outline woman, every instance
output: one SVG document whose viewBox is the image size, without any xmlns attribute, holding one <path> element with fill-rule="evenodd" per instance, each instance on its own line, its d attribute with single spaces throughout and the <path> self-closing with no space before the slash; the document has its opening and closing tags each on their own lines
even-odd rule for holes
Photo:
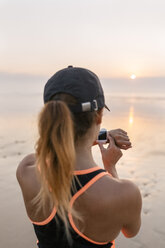
<svg viewBox="0 0 165 248">
<path fill-rule="evenodd" d="M 108 132 L 107 138 L 109 143 L 108 147 L 104 148 L 100 142 L 99 145 L 105 170 L 96 164 L 92 157 L 91 148 L 96 141 L 98 136 L 102 119 L 102 115 L 105 104 L 103 91 L 98 77 L 93 73 L 87 69 L 70 67 L 59 71 L 47 81 L 44 91 L 44 101 L 45 105 L 40 114 L 38 128 L 39 126 L 39 137 L 36 147 L 36 154 L 32 154 L 25 157 L 18 167 L 17 172 L 17 178 L 21 187 L 28 216 L 33 224 L 36 235 L 38 239 L 37 243 L 39 248 L 73 247 L 73 248 L 102 247 L 102 248 L 114 246 L 113 241 L 118 235 L 121 230 L 126 237 L 133 237 L 138 233 L 140 226 L 141 196 L 137 187 L 131 181 L 119 179 L 116 170 L 116 164 L 122 155 L 120 148 L 127 149 L 131 147 L 127 134 L 122 130 L 115 130 Z"/>
</svg>

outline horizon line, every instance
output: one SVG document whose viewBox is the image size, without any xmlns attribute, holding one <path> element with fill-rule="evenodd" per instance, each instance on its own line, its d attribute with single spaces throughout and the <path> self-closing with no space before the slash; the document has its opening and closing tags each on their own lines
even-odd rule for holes
<svg viewBox="0 0 165 248">
<path fill-rule="evenodd" d="M 47 77 L 47 78 L 51 76 L 47 74 L 30 73 L 22 72 L 12 72 L 0 71 L 0 77 L 16 77 L 20 78 L 22 77 L 37 78 L 41 77 L 43 78 Z M 156 78 L 163 79 L 165 78 L 165 74 L 164 76 L 159 76 L 159 75 L 157 76 L 139 76 L 138 78 L 138 76 L 134 79 L 129 78 L 131 77 L 119 76 L 108 76 L 110 77 L 105 76 L 99 77 L 101 80 L 114 79 L 125 79 L 129 80 L 128 79 L 132 81 L 135 81 L 139 79 L 152 79 Z M 51 75 L 53 75 L 52 73 Z"/>
</svg>

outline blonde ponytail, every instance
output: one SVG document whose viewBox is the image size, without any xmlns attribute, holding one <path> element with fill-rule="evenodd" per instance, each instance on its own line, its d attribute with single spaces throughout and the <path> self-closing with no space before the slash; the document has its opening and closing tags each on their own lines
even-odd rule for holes
<svg viewBox="0 0 165 248">
<path fill-rule="evenodd" d="M 45 206 L 47 197 L 50 199 L 57 209 L 58 214 L 64 222 L 66 227 L 66 231 L 69 233 L 67 217 L 67 213 L 71 211 L 69 203 L 71 198 L 71 190 L 72 186 L 73 174 L 75 166 L 75 155 L 74 136 L 73 123 L 70 110 L 67 106 L 63 101 L 58 100 L 56 101 L 51 101 L 46 104 L 40 114 L 39 119 L 39 138 L 36 145 L 37 166 L 37 170 L 40 178 L 41 183 L 41 187 L 40 191 L 35 200 L 38 204 L 38 210 Z M 77 215 L 73 210 L 72 209 L 72 214 Z"/>
<path fill-rule="evenodd" d="M 76 100 L 72 95 L 62 93 L 58 93 L 52 97 L 52 101 L 45 104 L 39 116 L 38 128 L 39 130 L 39 138 L 36 144 L 36 158 L 37 156 L 36 167 L 38 176 L 41 183 L 40 193 L 34 198 L 32 202 L 35 206 L 36 214 L 42 210 L 46 211 L 46 204 L 49 202 L 56 207 L 58 216 L 63 220 L 65 227 L 67 237 L 69 242 L 72 242 L 69 229 L 68 214 L 70 212 L 74 218 L 83 223 L 83 217 L 79 212 L 74 209 L 74 205 L 70 210 L 71 191 L 75 192 L 76 188 L 75 179 L 81 188 L 81 185 L 78 179 L 74 174 L 75 166 L 75 159 L 76 155 L 75 151 L 75 147 L 81 138 L 86 134 L 88 130 L 96 120 L 97 116 L 97 112 L 93 112 L 71 113 L 68 107 L 69 106 L 78 104 Z M 58 217 L 57 219 L 56 218 L 58 224 Z"/>
</svg>

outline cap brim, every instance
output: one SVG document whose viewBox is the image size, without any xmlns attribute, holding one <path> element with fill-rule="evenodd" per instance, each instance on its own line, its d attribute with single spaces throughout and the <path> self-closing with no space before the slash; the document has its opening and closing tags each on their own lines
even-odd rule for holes
<svg viewBox="0 0 165 248">
<path fill-rule="evenodd" d="M 110 110 L 105 103 L 104 107 L 109 111 L 110 111 Z"/>
</svg>

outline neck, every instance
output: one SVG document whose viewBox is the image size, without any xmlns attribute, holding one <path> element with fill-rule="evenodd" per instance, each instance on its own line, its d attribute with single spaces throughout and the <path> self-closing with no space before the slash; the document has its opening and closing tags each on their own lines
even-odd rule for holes
<svg viewBox="0 0 165 248">
<path fill-rule="evenodd" d="M 75 170 L 82 170 L 90 168 L 97 166 L 97 165 L 94 160 L 93 158 L 91 148 L 92 150 L 92 143 L 89 142 L 85 142 L 85 145 L 84 143 L 78 144 L 76 146 L 76 159 Z"/>
<path fill-rule="evenodd" d="M 93 123 L 93 125 L 88 131 L 85 136 L 80 138 L 80 140 L 76 143 L 75 147 L 76 153 L 76 157 L 75 170 L 83 170 L 88 169 L 94 167 L 98 166 L 97 165 L 94 160 L 92 154 L 92 147 L 94 142 L 97 138 L 99 132 L 100 126 L 101 125 L 96 124 L 94 125 Z"/>
</svg>

